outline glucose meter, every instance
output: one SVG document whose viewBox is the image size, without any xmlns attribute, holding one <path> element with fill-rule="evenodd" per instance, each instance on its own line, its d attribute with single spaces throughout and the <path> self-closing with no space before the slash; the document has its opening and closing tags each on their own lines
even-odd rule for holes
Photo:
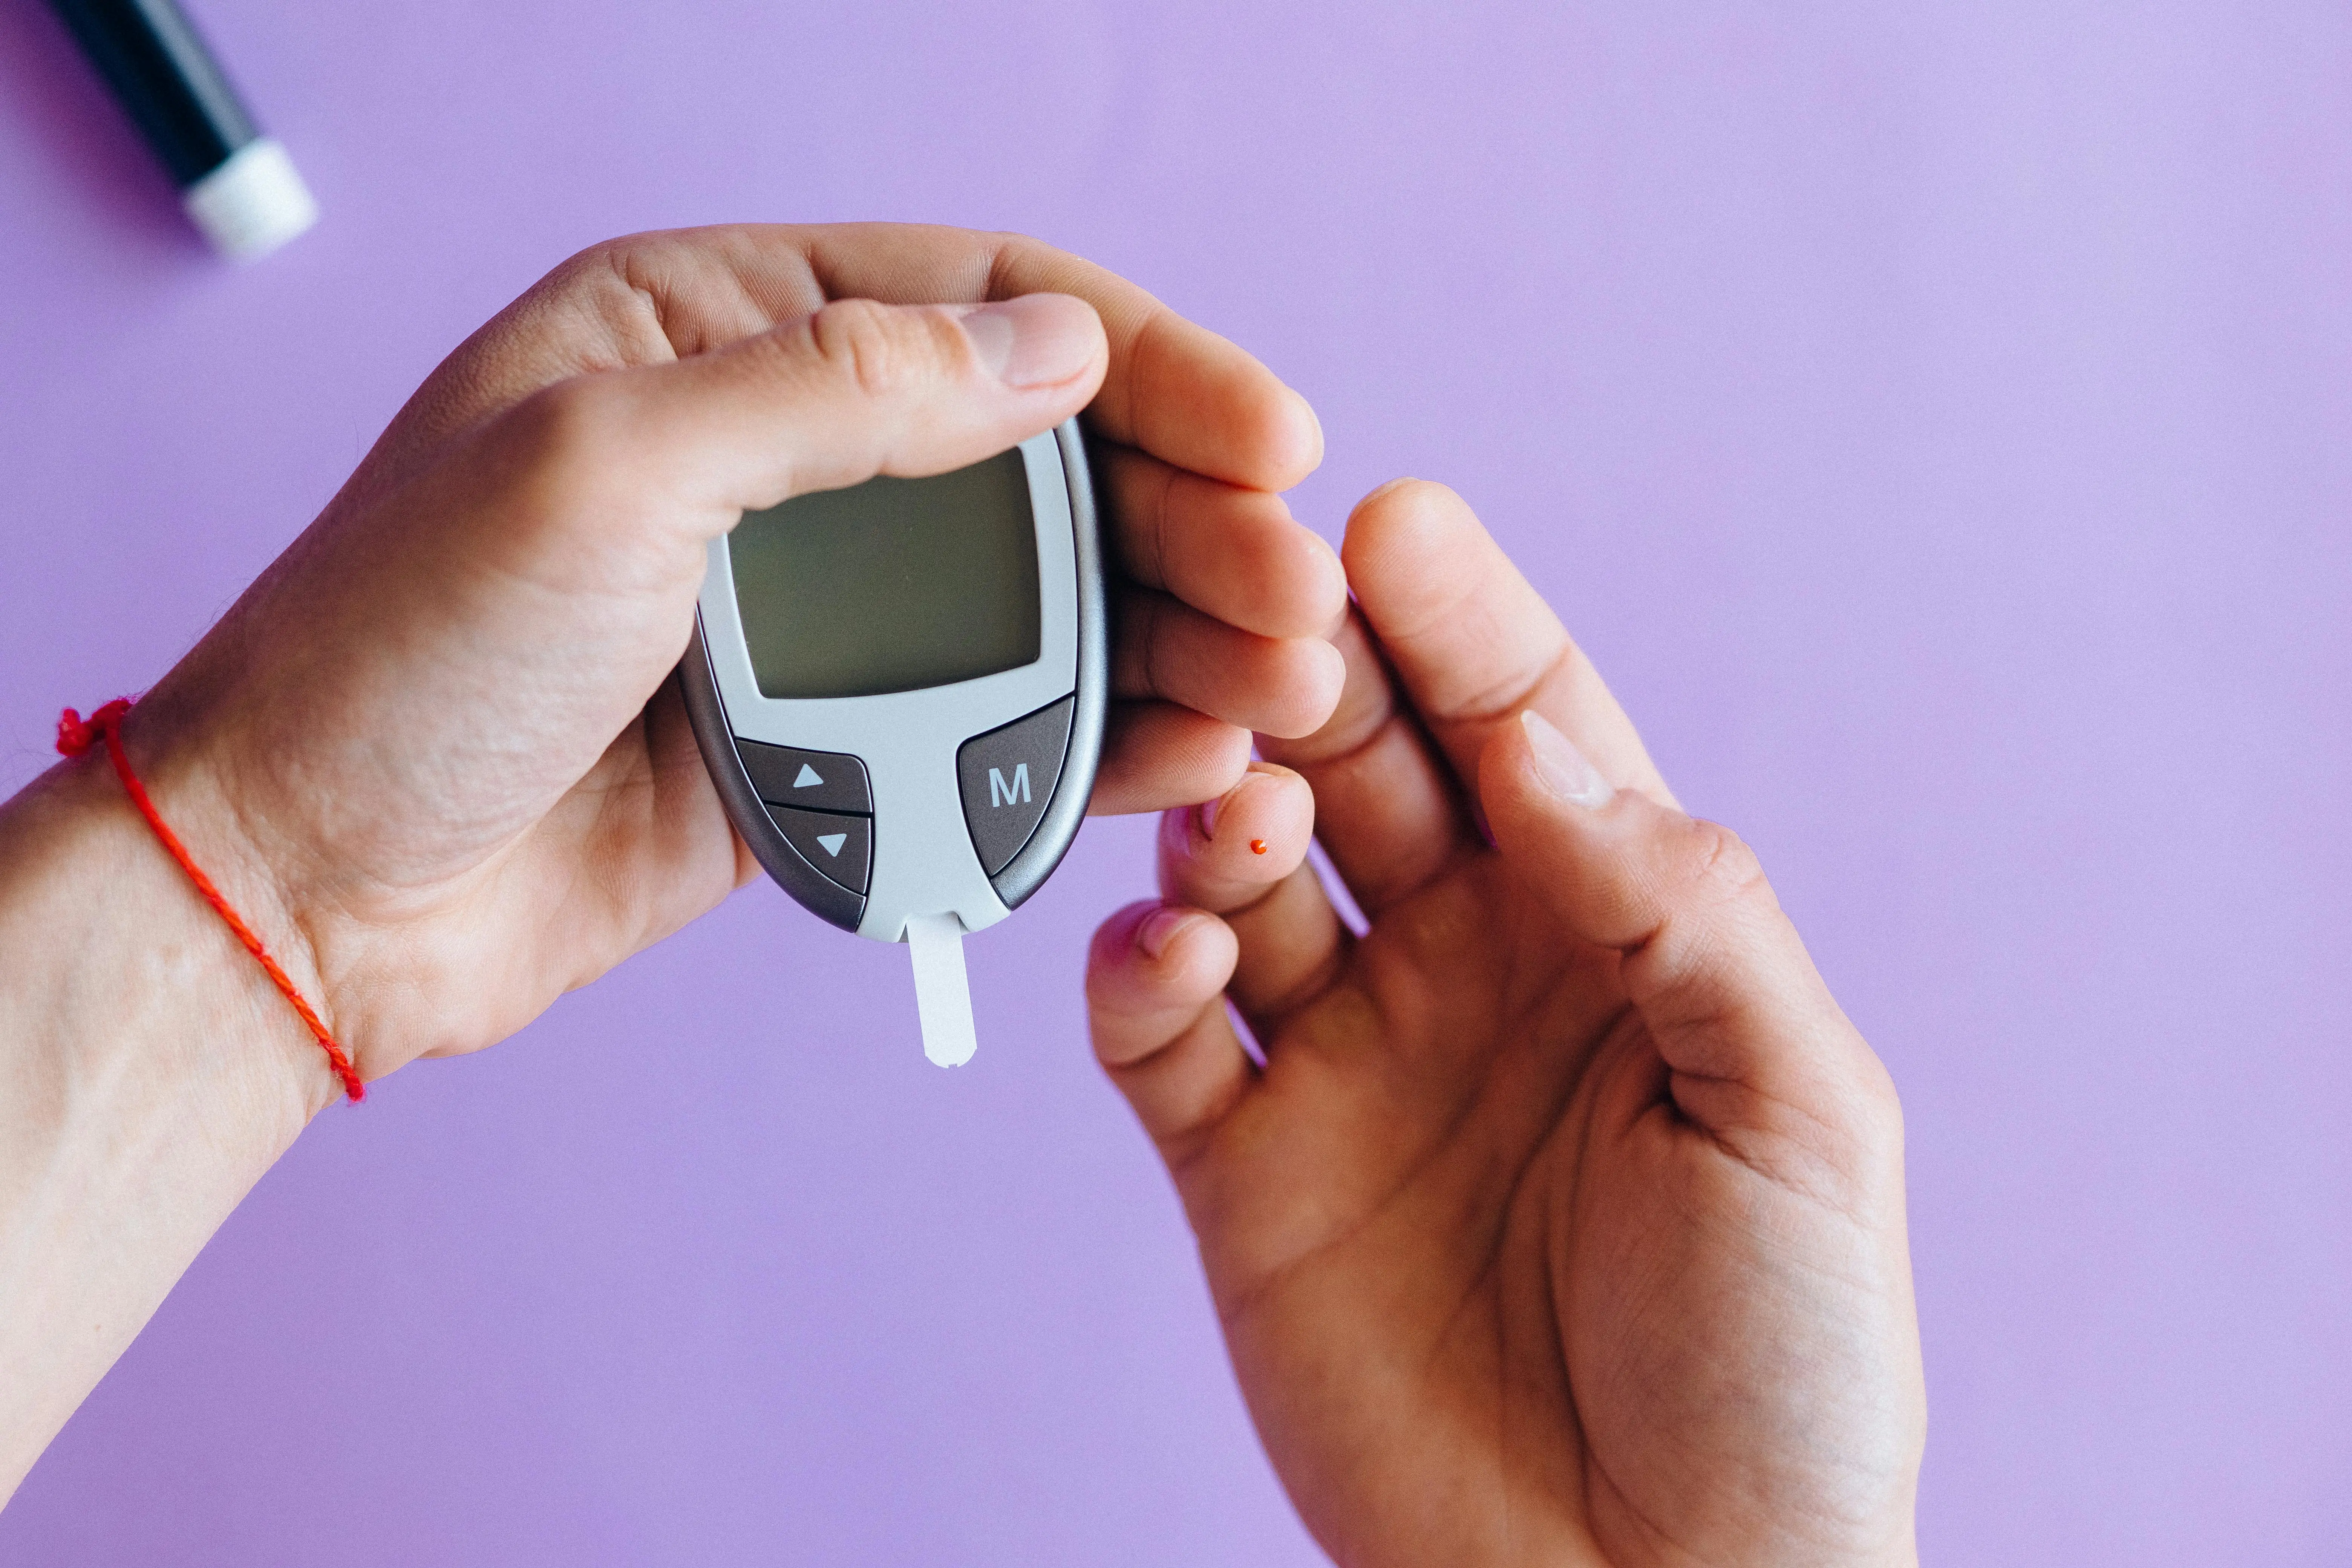
<svg viewBox="0 0 2352 1568">
<path fill-rule="evenodd" d="M 972 1043 L 960 939 L 998 922 L 1041 887 L 1066 853 L 1085 814 L 1100 753 L 1108 690 L 1107 613 L 1095 500 L 1083 440 L 1075 419 L 982 462 L 929 479 L 880 478 L 746 514 L 733 531 L 710 542 L 694 636 L 681 667 L 687 703 L 703 758 L 735 827 L 773 879 L 812 913 L 859 936 L 912 945 L 928 1056 L 948 1066 L 969 1058 Z"/>
</svg>

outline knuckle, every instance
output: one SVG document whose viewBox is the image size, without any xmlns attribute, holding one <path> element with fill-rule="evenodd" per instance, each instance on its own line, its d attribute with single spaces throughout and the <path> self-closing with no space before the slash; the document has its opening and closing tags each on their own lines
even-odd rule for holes
<svg viewBox="0 0 2352 1568">
<path fill-rule="evenodd" d="M 866 397 L 885 401 L 900 396 L 935 377 L 947 359 L 945 335 L 961 331 L 941 311 L 896 310 L 869 300 L 846 300 L 826 304 L 811 321 L 812 338 L 819 356 L 849 378 Z"/>
<path fill-rule="evenodd" d="M 1704 908 L 1725 908 L 1771 900 L 1770 889 L 1759 857 L 1740 836 L 1722 825 L 1703 819 L 1694 819 L 1678 859 L 1677 879 L 1688 901 Z"/>
<path fill-rule="evenodd" d="M 572 255 L 550 274 L 547 280 L 570 292 L 583 288 L 601 289 L 616 280 L 626 284 L 633 279 L 648 250 L 648 237 L 634 235 L 604 240 Z"/>
<path fill-rule="evenodd" d="M 599 377 L 579 377 L 545 387 L 517 406 L 512 416 L 513 454 L 527 473 L 538 476 L 570 476 L 596 467 L 625 432 L 613 392 Z"/>
<path fill-rule="evenodd" d="M 611 395 L 590 375 L 549 385 L 516 405 L 509 429 L 514 457 L 530 475 L 558 475 L 574 471 L 607 449 L 615 434 Z"/>
<path fill-rule="evenodd" d="M 553 384 L 517 405 L 493 428 L 479 458 L 488 467 L 482 478 L 493 491 L 506 497 L 503 510 L 519 526 L 532 521 L 552 521 L 593 507 L 616 473 L 625 470 L 635 441 L 625 395 L 602 379 L 591 376 Z"/>
<path fill-rule="evenodd" d="M 688 247 L 677 231 L 652 230 L 634 233 L 607 239 L 583 250 L 574 260 L 603 267 L 626 277 L 634 277 L 646 268 L 664 265 Z"/>
<path fill-rule="evenodd" d="M 656 280 L 667 268 L 678 249 L 675 236 L 652 231 L 607 239 L 574 254 L 542 279 L 530 292 L 570 310 L 584 311 L 625 342 L 635 343 L 632 330 L 648 320 L 658 325 L 664 291 Z"/>
<path fill-rule="evenodd" d="M 627 241 L 608 239 L 572 253 L 532 284 L 520 298 L 526 301 L 566 300 L 586 290 L 595 290 L 606 286 L 616 273 L 615 257 L 621 253 Z"/>
<path fill-rule="evenodd" d="M 1027 279 L 1061 277 L 1076 260 L 1054 246 L 1033 236 L 1015 230 L 992 230 L 974 233 L 982 271 L 980 296 L 995 300 L 1036 287 L 1035 283 L 1022 284 Z"/>
<path fill-rule="evenodd" d="M 573 272 L 624 269 L 632 259 L 662 244 L 667 237 L 659 231 L 646 231 L 611 237 L 593 244 L 575 253 L 558 268 L 557 275 Z"/>
</svg>

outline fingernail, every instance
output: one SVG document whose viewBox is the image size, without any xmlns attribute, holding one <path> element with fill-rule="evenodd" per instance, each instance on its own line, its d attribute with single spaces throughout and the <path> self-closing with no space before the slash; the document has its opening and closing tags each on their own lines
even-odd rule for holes
<svg viewBox="0 0 2352 1568">
<path fill-rule="evenodd" d="M 1161 908 L 1147 917 L 1138 927 L 1135 937 L 1136 945 L 1149 958 L 1157 961 L 1179 931 L 1197 917 L 1194 911 L 1171 908 Z"/>
<path fill-rule="evenodd" d="M 1223 795 L 1197 805 L 1194 809 L 1195 823 L 1202 838 L 1213 839 L 1215 826 L 1224 807 L 1243 791 L 1251 787 L 1261 775 L 1253 763 L 1242 779 Z"/>
<path fill-rule="evenodd" d="M 1610 803 L 1615 792 L 1610 784 L 1564 733 L 1531 710 L 1522 711 L 1521 721 L 1539 778 L 1548 789 L 1558 797 L 1587 808 L 1598 808 Z"/>
<path fill-rule="evenodd" d="M 1032 295 L 963 310 L 960 321 L 982 366 L 1009 387 L 1024 388 L 1051 384 L 1070 379 L 1087 369 L 1094 357 L 1099 332 L 1084 305 L 1059 295 Z"/>
</svg>

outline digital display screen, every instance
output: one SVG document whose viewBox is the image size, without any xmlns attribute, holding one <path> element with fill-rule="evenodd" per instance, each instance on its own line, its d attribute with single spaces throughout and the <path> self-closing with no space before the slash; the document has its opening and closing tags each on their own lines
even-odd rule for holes
<svg viewBox="0 0 2352 1568">
<path fill-rule="evenodd" d="M 744 517 L 730 537 L 730 552 L 741 622 L 759 689 L 770 699 L 824 699 L 888 694 L 976 679 L 1034 662 L 1041 654 L 1041 611 L 1035 531 L 1024 455 L 1016 448 L 962 469 L 916 480 L 882 477 L 848 489 L 804 495 Z"/>
</svg>

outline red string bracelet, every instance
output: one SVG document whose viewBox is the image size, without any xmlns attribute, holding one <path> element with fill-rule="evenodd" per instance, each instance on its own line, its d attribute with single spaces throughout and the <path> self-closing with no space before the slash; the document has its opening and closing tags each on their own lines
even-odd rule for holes
<svg viewBox="0 0 2352 1568">
<path fill-rule="evenodd" d="M 135 806 L 165 848 L 294 1008 L 326 1053 L 331 1068 L 352 1102 L 363 1100 L 365 1089 L 350 1058 L 253 930 L 240 918 L 209 878 L 195 864 L 187 849 L 164 821 L 131 767 L 119 733 L 121 721 L 132 706 L 131 699 L 118 698 L 102 705 L 85 721 L 70 707 L 62 710 L 55 747 L 67 757 L 80 757 L 102 736 L 115 770 Z"/>
</svg>

